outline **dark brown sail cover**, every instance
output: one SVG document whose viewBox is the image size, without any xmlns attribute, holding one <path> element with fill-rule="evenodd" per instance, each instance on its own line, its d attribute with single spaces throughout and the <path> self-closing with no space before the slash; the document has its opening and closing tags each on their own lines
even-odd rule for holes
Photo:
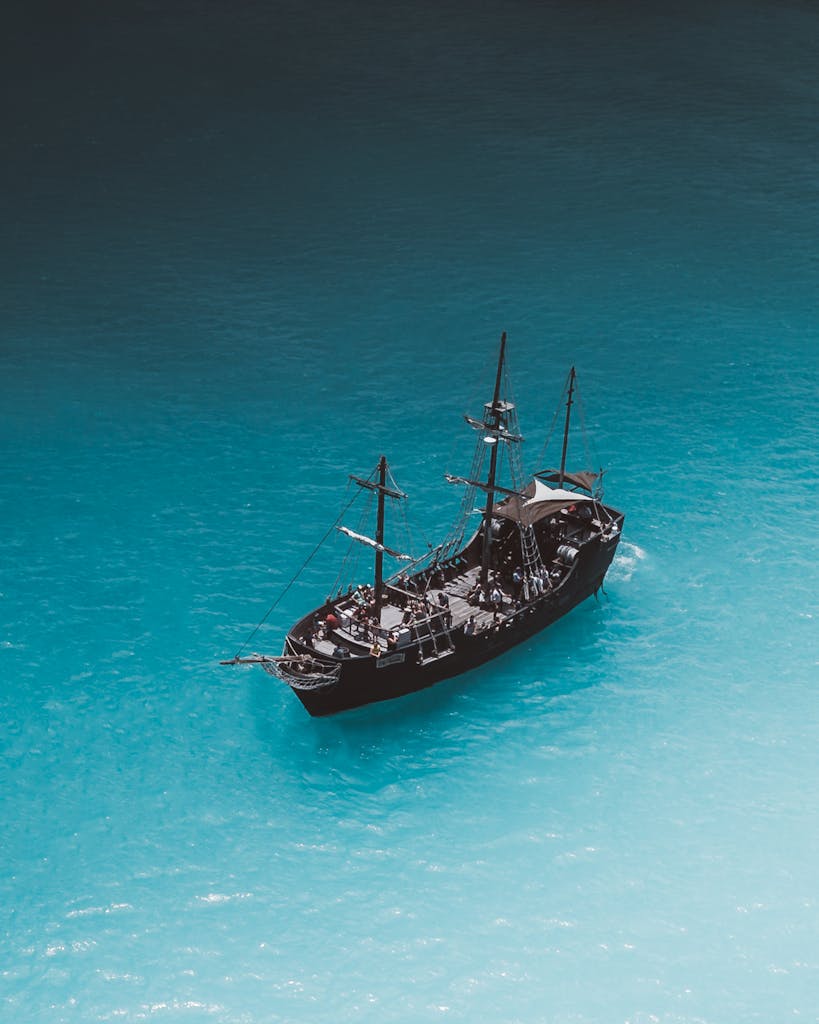
<svg viewBox="0 0 819 1024">
<path fill-rule="evenodd" d="M 592 493 L 595 482 L 601 474 L 590 471 L 577 471 L 570 473 L 564 472 L 563 477 L 563 482 L 573 486 L 577 486 Z M 560 474 L 558 470 L 546 470 L 536 474 L 539 478 L 551 483 L 560 483 Z"/>
</svg>

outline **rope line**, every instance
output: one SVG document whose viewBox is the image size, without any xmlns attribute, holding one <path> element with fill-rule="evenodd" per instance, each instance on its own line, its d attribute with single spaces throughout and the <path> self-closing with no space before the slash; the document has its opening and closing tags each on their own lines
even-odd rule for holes
<svg viewBox="0 0 819 1024">
<path fill-rule="evenodd" d="M 235 657 L 240 657 L 250 642 L 307 566 L 349 509 L 359 495 L 355 494 L 329 528 L 302 565 L 276 598 L 261 620 L 251 632 L 239 649 Z"/>
<path fill-rule="evenodd" d="M 568 390 L 569 379 L 568 376 L 564 384 L 560 398 L 553 415 L 552 421 L 550 425 L 544 442 L 541 448 L 536 465 L 538 467 L 538 471 L 546 468 L 546 455 L 560 415 L 565 408 L 565 401 Z"/>
</svg>

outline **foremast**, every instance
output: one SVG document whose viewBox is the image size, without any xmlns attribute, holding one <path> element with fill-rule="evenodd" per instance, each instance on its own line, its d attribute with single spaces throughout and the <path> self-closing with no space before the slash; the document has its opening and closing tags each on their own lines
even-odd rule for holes
<svg viewBox="0 0 819 1024">
<path fill-rule="evenodd" d="M 369 545 L 375 548 L 373 589 L 374 593 L 374 618 L 379 622 L 383 600 L 383 556 L 385 551 L 395 557 L 405 559 L 409 557 L 384 547 L 385 497 L 399 499 L 407 497 L 404 493 L 387 485 L 387 461 L 385 456 L 381 455 L 376 470 L 376 480 L 365 480 L 353 475 L 349 476 L 351 480 L 361 487 L 375 492 L 377 496 L 376 529 L 374 540 L 354 534 L 342 527 L 339 528 L 352 538 Z"/>
</svg>

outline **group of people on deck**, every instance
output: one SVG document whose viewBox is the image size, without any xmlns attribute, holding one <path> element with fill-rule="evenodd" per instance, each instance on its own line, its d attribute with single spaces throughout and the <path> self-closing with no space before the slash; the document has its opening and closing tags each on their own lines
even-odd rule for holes
<svg viewBox="0 0 819 1024">
<path fill-rule="evenodd" d="M 547 567 L 525 572 L 519 565 L 512 571 L 508 588 L 512 596 L 508 595 L 498 574 L 493 575 L 485 590 L 478 579 L 467 595 L 467 600 L 469 604 L 488 608 L 497 613 L 503 612 L 507 603 L 516 611 L 524 604 L 531 602 L 551 590 L 560 574 L 559 568 L 551 571 Z"/>
</svg>

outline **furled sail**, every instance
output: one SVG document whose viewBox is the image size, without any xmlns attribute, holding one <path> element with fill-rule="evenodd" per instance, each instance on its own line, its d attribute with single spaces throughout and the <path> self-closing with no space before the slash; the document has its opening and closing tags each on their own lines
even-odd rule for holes
<svg viewBox="0 0 819 1024">
<path fill-rule="evenodd" d="M 364 535 L 357 533 L 342 525 L 335 527 L 341 532 L 353 539 L 374 549 L 385 553 L 396 559 L 407 561 L 412 561 L 412 556 L 401 553 L 380 544 L 375 540 Z"/>
<path fill-rule="evenodd" d="M 499 493 L 514 496 L 527 497 L 520 492 L 494 484 L 491 488 L 486 482 L 453 475 L 446 473 L 445 478 L 449 483 L 458 484 L 475 487 L 487 492 L 491 489 L 493 493 Z"/>
<path fill-rule="evenodd" d="M 479 430 L 499 439 L 512 442 L 521 442 L 525 439 L 522 436 L 510 433 L 501 423 L 496 425 L 464 415 L 465 421 L 476 430 Z"/>
</svg>

